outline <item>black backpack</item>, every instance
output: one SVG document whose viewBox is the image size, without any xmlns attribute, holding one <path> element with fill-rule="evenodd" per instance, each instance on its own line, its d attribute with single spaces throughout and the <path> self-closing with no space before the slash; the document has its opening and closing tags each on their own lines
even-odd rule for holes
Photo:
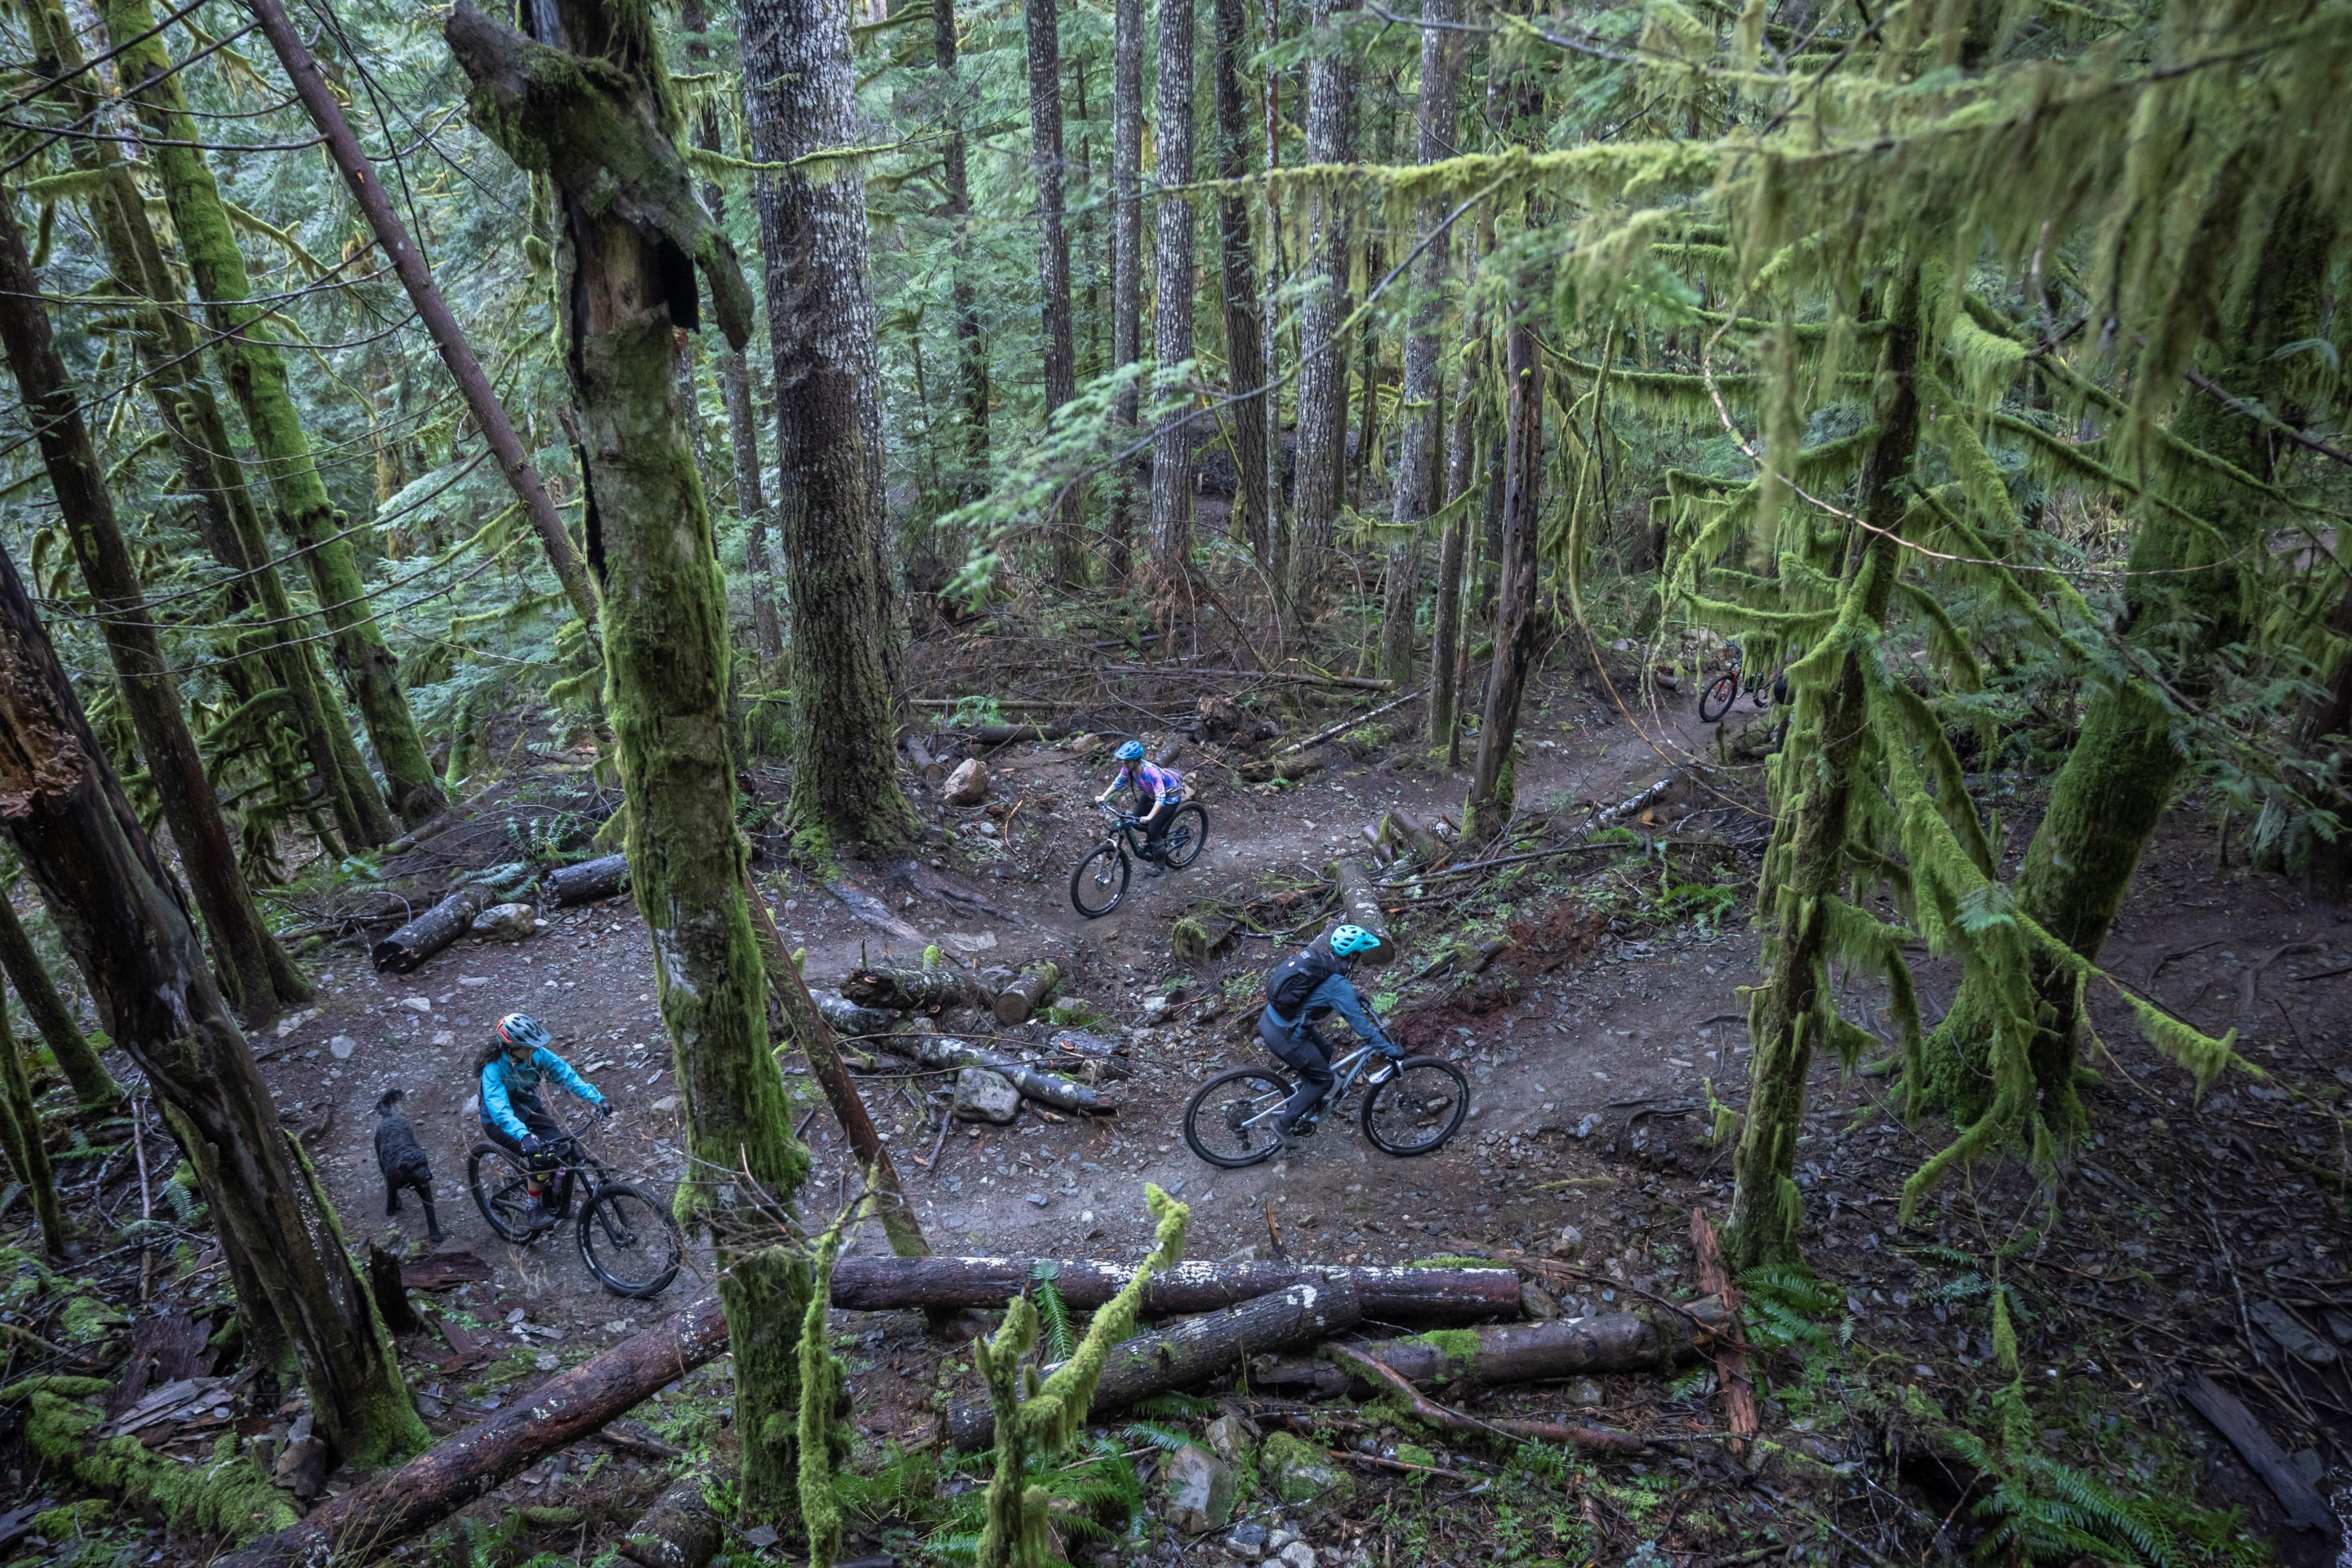
<svg viewBox="0 0 2352 1568">
<path fill-rule="evenodd" d="M 1344 965 L 1335 958 L 1310 946 L 1286 959 L 1269 972 L 1266 982 L 1267 999 L 1278 1016 L 1286 1022 L 1295 1022 L 1312 993 L 1328 977 L 1343 973 Z"/>
</svg>

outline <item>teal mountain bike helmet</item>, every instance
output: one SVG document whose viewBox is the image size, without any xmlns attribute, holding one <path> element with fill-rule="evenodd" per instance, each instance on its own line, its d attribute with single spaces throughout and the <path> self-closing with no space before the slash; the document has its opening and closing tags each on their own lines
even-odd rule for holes
<svg viewBox="0 0 2352 1568">
<path fill-rule="evenodd" d="M 1120 745 L 1114 753 L 1116 760 L 1122 762 L 1139 761 L 1144 757 L 1144 750 L 1139 741 L 1131 740 Z"/>
<path fill-rule="evenodd" d="M 1373 933 L 1355 924 L 1344 924 L 1335 929 L 1331 934 L 1329 944 L 1333 955 L 1343 958 L 1375 950 L 1381 945 L 1381 939 Z"/>
</svg>

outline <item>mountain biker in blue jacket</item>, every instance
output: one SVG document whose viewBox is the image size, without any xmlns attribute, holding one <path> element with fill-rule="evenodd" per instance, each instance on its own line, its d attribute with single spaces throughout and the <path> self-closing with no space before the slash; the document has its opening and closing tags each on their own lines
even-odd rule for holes
<svg viewBox="0 0 2352 1568">
<path fill-rule="evenodd" d="M 1110 784 L 1096 800 L 1099 805 L 1122 786 L 1132 790 L 1138 821 L 1146 832 L 1144 856 L 1148 875 L 1159 875 L 1163 862 L 1165 836 L 1181 797 L 1181 775 L 1177 771 L 1158 766 L 1145 760 L 1143 748 L 1139 741 L 1129 740 L 1113 753 L 1119 766 Z"/>
<path fill-rule="evenodd" d="M 1334 1053 L 1315 1026 L 1336 1012 L 1369 1045 L 1393 1060 L 1404 1056 L 1364 1003 L 1349 977 L 1358 955 L 1379 948 L 1381 939 L 1361 927 L 1345 923 L 1329 933 L 1327 954 L 1317 942 L 1276 967 L 1267 976 L 1268 1002 L 1259 1019 L 1258 1035 L 1268 1049 L 1298 1075 L 1300 1081 L 1276 1118 L 1276 1131 L 1286 1137 L 1297 1132 L 1301 1119 L 1315 1110 L 1337 1080 L 1329 1066 Z"/>
<path fill-rule="evenodd" d="M 550 1047 L 551 1036 L 538 1021 L 527 1014 L 514 1013 L 502 1017 L 495 1027 L 495 1040 L 478 1059 L 479 1120 L 484 1134 L 524 1161 L 530 1199 L 523 1223 L 532 1234 L 551 1227 L 557 1221 L 543 1192 L 545 1173 L 556 1163 L 546 1152 L 549 1144 L 564 1133 L 540 1100 L 539 1085 L 545 1077 L 609 1117 L 614 1111 L 611 1103 Z"/>
</svg>

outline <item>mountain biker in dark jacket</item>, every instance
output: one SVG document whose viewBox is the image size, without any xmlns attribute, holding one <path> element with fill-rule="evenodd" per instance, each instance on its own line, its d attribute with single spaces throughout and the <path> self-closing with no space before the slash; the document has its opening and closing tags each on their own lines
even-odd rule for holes
<svg viewBox="0 0 2352 1568">
<path fill-rule="evenodd" d="M 1361 927 L 1345 923 L 1329 933 L 1327 954 L 1317 942 L 1275 968 L 1268 975 L 1268 1001 L 1258 1023 L 1259 1037 L 1271 1052 L 1297 1073 L 1300 1082 L 1280 1110 L 1276 1129 L 1286 1137 L 1297 1132 L 1301 1119 L 1316 1109 L 1337 1080 L 1329 1066 L 1334 1053 L 1315 1026 L 1336 1012 L 1366 1042 L 1392 1059 L 1404 1055 L 1372 1015 L 1349 978 L 1358 955 L 1379 948 L 1381 939 Z"/>
<path fill-rule="evenodd" d="M 542 1077 L 551 1079 L 607 1117 L 614 1113 L 611 1103 L 550 1047 L 551 1037 L 545 1028 L 528 1014 L 516 1013 L 502 1017 L 495 1027 L 495 1040 L 477 1060 L 479 1090 L 478 1115 L 484 1134 L 524 1161 L 529 1198 L 523 1224 L 533 1233 L 553 1226 L 557 1220 L 543 1193 L 545 1173 L 555 1165 L 545 1150 L 564 1132 L 541 1103 L 538 1090 Z"/>
<path fill-rule="evenodd" d="M 1144 856 L 1149 874 L 1157 875 L 1163 862 L 1165 837 L 1181 796 L 1181 773 L 1146 761 L 1141 742 L 1129 739 L 1113 753 L 1119 766 L 1111 783 L 1097 799 L 1098 805 L 1108 801 L 1110 795 L 1124 786 L 1132 790 L 1138 821 L 1145 831 Z"/>
</svg>

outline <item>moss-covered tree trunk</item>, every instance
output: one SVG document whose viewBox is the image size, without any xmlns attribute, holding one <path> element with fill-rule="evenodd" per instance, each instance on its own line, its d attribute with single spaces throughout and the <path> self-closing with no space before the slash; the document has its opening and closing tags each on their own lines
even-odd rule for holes
<svg viewBox="0 0 2352 1568">
<path fill-rule="evenodd" d="M 607 695 L 629 811 L 626 846 L 634 896 L 652 934 L 660 1001 L 686 1104 L 692 1173 L 680 1205 L 713 1238 L 734 1363 L 744 1521 L 772 1519 L 793 1510 L 798 1332 L 809 1289 L 806 1258 L 792 1241 L 792 1203 L 807 1169 L 766 1028 L 765 980 L 747 900 L 728 726 L 729 655 L 722 582 L 677 391 L 677 331 L 700 321 L 688 257 L 702 262 L 721 326 L 739 351 L 751 330 L 748 289 L 693 199 L 663 66 L 641 12 L 604 0 L 545 0 L 532 8 L 530 38 L 460 3 L 446 26 L 453 53 L 475 84 L 474 116 L 521 163 L 548 169 L 560 201 L 558 262 L 567 369 L 573 386 L 603 593 Z"/>
<path fill-rule="evenodd" d="M 1136 365 L 1140 357 L 1142 268 L 1141 160 L 1143 113 L 1142 86 L 1143 0 L 1113 0 L 1111 196 L 1113 209 L 1112 329 L 1112 370 Z M 1120 463 L 1113 472 L 1105 540 L 1107 575 L 1113 584 L 1126 585 L 1131 574 L 1133 521 L 1142 461 L 1136 458 Z M 1113 414 L 1114 424 L 1129 435 L 1138 425 L 1139 399 L 1131 383 L 1116 395 Z"/>
<path fill-rule="evenodd" d="M 2012 886 L 2017 908 L 2083 958 L 2095 962 L 2146 847 L 2190 761 L 2175 710 L 2154 680 L 2142 676 L 2095 689 Z M 2168 670 L 2172 689 L 2197 701 L 2210 689 L 2218 655 L 2248 637 L 2256 601 L 2248 581 L 2273 514 L 2265 497 L 2205 466 L 2171 456 L 2170 506 L 2149 506 L 2138 521 L 2127 563 L 2120 633 L 2141 670 Z M 2293 368 L 2278 356 L 2289 345 L 2322 335 L 2336 226 L 2306 191 L 2281 204 L 2252 274 L 2214 336 L 2232 350 L 2213 378 L 2238 396 L 2278 407 Z M 1927 1097 L 1964 1122 L 1975 1120 L 1992 1098 L 1990 1055 L 1996 1016 L 1981 977 L 1971 976 L 1927 1044 Z M 2043 1114 L 2053 1126 L 2079 1127 L 2083 1121 L 2074 1084 L 2080 1022 L 2074 974 L 2049 953 L 2036 953 L 2032 963 L 2041 1026 L 2029 1050 Z M 2262 421 L 2204 394 L 2190 391 L 2171 424 L 2171 437 L 2267 482 L 2279 466 L 2279 444 Z"/>
<path fill-rule="evenodd" d="M 1751 995 L 1748 1028 L 1753 1049 L 1748 1103 L 1734 1156 L 1735 1192 L 1723 1251 L 1734 1272 L 1794 1257 L 1801 1205 L 1792 1173 L 1811 1057 L 1830 1033 L 1834 1016 L 1826 971 L 1832 902 L 1846 883 L 1846 850 L 1869 731 L 1864 660 L 1879 657 L 1876 640 L 1899 574 L 1905 493 L 1917 450 L 1920 414 L 1916 375 L 1919 349 L 1917 279 L 1912 271 L 1897 285 L 1882 356 L 1876 437 L 1856 484 L 1866 528 L 1852 528 L 1835 631 L 1843 643 L 1834 668 L 1819 683 L 1799 683 L 1789 742 L 1777 762 L 1775 828 L 1759 879 L 1759 923 L 1764 928 L 1766 976 Z"/>
<path fill-rule="evenodd" d="M 137 110 L 190 273 L 211 314 L 227 381 L 242 409 L 286 533 L 302 552 L 339 667 L 361 712 L 394 805 L 406 821 L 420 822 L 443 804 L 438 784 L 397 679 L 395 661 L 381 637 L 355 553 L 318 470 L 292 392 L 268 304 L 253 303 L 254 289 L 215 182 L 199 147 L 205 135 L 186 110 L 181 85 L 161 42 L 150 0 L 105 0 L 102 12 L 125 90 Z"/>
<path fill-rule="evenodd" d="M 282 1004 L 308 999 L 309 988 L 269 931 L 247 887 L 150 613 L 130 550 L 118 526 L 103 469 L 55 347 L 37 275 L 15 220 L 13 195 L 0 185 L 0 338 L 35 435 L 166 823 L 202 915 L 222 977 L 248 1020 L 274 1018 Z"/>
<path fill-rule="evenodd" d="M 71 1233 L 61 1209 L 28 1078 L 6 1012 L 5 994 L 0 994 L 0 1152 L 5 1152 L 9 1167 L 29 1194 L 46 1251 L 53 1258 L 63 1258 Z"/>
<path fill-rule="evenodd" d="M 1055 0 L 1025 0 L 1023 9 L 1039 240 L 1039 279 L 1042 295 L 1044 406 L 1048 419 L 1076 396 L 1076 365 L 1069 246 L 1065 222 L 1065 165 L 1058 23 Z M 1081 487 L 1066 486 L 1048 525 L 1053 579 L 1063 588 L 1082 587 L 1086 582 Z"/>
<path fill-rule="evenodd" d="M 1262 567 L 1272 561 L 1267 492 L 1267 424 L 1254 395 L 1264 394 L 1265 384 L 1257 292 L 1251 250 L 1250 195 L 1245 190 L 1233 187 L 1219 195 L 1219 258 L 1228 375 L 1233 399 L 1232 429 L 1238 483 L 1229 536 L 1245 544 Z M 1240 180 L 1249 173 L 1252 129 L 1242 65 L 1252 53 L 1243 0 L 1214 0 L 1215 174 L 1220 180 Z"/>
<path fill-rule="evenodd" d="M 1441 537 L 1430 670 L 1426 737 L 1432 745 L 1448 747 L 1450 767 L 1461 706 L 1467 700 L 1462 690 L 1470 558 L 1471 528 L 1465 507 L 1448 519 Z M 1464 336 L 1453 411 L 1446 437 L 1444 501 L 1450 506 L 1461 501 L 1474 485 L 1477 460 L 1475 391 L 1486 336 L 1480 313 L 1467 305 L 1465 286 Z M 1465 264 L 1465 278 L 1475 271 L 1475 251 Z"/>
<path fill-rule="evenodd" d="M 960 455 L 961 468 L 951 485 L 958 503 L 970 503 L 984 491 L 990 458 L 989 421 L 991 395 L 988 346 L 979 313 L 971 258 L 971 213 L 964 124 L 968 106 L 959 63 L 956 16 L 953 0 L 932 0 L 934 64 L 942 76 L 946 132 L 941 151 L 942 215 L 952 226 L 950 299 L 956 341 L 957 396 L 962 437 Z"/>
<path fill-rule="evenodd" d="M 314 1183 L 306 1180 L 247 1041 L 207 971 L 199 941 L 108 763 L 11 559 L 0 552 L 0 822 L 41 890 L 96 998 L 111 1038 L 141 1067 L 194 1167 L 236 1286 L 248 1338 L 266 1364 L 273 1346 L 291 1345 L 320 1428 L 345 1458 L 364 1467 L 403 1455 L 425 1440 L 372 1298 L 343 1247 L 335 1216 Z"/>
<path fill-rule="evenodd" d="M 1506 515 L 1494 660 L 1485 696 L 1478 747 L 1462 827 L 1465 837 L 1492 836 L 1501 830 L 1513 808 L 1516 728 L 1545 618 L 1538 598 L 1538 577 L 1544 382 L 1540 353 L 1531 325 L 1524 321 L 1512 323 L 1506 339 L 1507 393 Z"/>
<path fill-rule="evenodd" d="M 795 718 L 792 818 L 814 847 L 903 842 L 914 820 L 896 780 L 896 647 L 890 573 L 877 542 L 886 534 L 875 309 L 868 274 L 863 175 L 856 168 L 834 165 L 761 175 L 757 185 L 777 397 L 782 502 L 780 530 L 792 612 Z M 756 159 L 779 164 L 857 141 L 859 132 L 845 14 L 813 0 L 754 0 L 742 10 L 743 71 Z"/>
<path fill-rule="evenodd" d="M 5 890 L 0 890 L 0 966 L 79 1100 L 85 1109 L 109 1107 L 120 1100 L 121 1091 L 60 995 Z"/>
<path fill-rule="evenodd" d="M 1308 275 L 1299 314 L 1299 369 L 1297 404 L 1297 444 L 1293 496 L 1292 559 L 1283 573 L 1294 603 L 1303 614 L 1310 614 L 1322 599 L 1321 583 L 1334 542 L 1345 477 L 1347 357 L 1342 325 L 1349 312 L 1349 252 L 1347 199 L 1331 187 L 1317 186 L 1307 191 L 1302 216 Z M 1353 67 L 1344 54 L 1318 48 L 1307 62 L 1306 114 L 1307 162 L 1319 164 L 1345 163 L 1349 157 Z M 1310 0 L 1310 26 L 1325 28 L 1340 8 L 1336 0 Z"/>
<path fill-rule="evenodd" d="M 200 531 L 210 554 L 233 575 L 225 595 L 233 611 L 257 613 L 265 629 L 244 640 L 260 652 L 273 684 L 285 689 L 287 711 L 345 845 L 360 849 L 388 841 L 397 832 L 318 666 L 305 622 L 294 614 L 198 351 L 198 340 L 139 191 L 112 142 L 76 139 L 68 143 L 78 167 L 98 177 L 86 195 L 89 214 L 116 284 L 124 294 L 155 304 L 131 310 L 129 331 L 146 368 L 149 386 L 189 490 L 199 501 Z M 35 73 L 57 82 L 60 104 L 79 115 L 95 113 L 100 105 L 76 36 L 58 0 L 41 0 L 26 11 L 35 40 Z"/>
<path fill-rule="evenodd" d="M 1155 261 L 1155 402 L 1162 408 L 1153 441 L 1150 526 L 1152 590 L 1175 614 L 1192 544 L 1193 410 L 1173 372 L 1193 358 L 1194 223 L 1192 199 L 1183 191 L 1192 179 L 1194 0 L 1159 0 L 1157 68 Z"/>
</svg>

